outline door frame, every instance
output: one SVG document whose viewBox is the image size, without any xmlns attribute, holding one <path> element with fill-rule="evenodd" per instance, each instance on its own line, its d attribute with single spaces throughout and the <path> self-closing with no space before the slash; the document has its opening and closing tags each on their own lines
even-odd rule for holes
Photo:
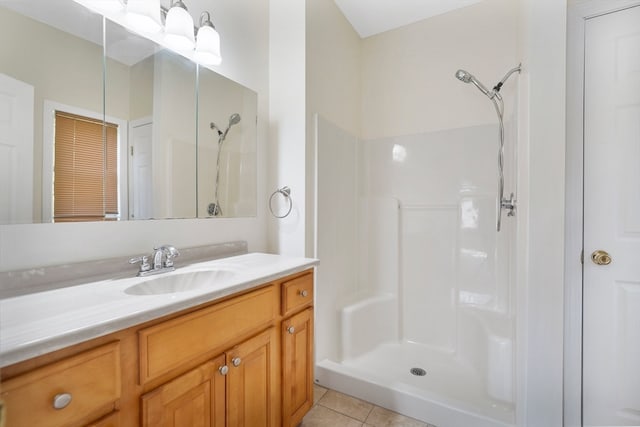
<svg viewBox="0 0 640 427">
<path fill-rule="evenodd" d="M 568 427 L 582 427 L 582 338 L 583 266 L 581 262 L 581 254 L 583 250 L 583 193 L 584 189 L 583 176 L 584 171 L 583 156 L 584 151 L 583 112 L 584 90 L 585 24 L 588 19 L 640 5 L 640 0 L 580 0 L 568 7 L 567 19 L 567 95 L 566 130 L 567 134 L 566 149 L 565 236 L 564 333 L 563 389 L 563 426 Z"/>
<path fill-rule="evenodd" d="M 128 126 L 126 120 L 111 116 L 105 116 L 101 113 L 87 109 L 57 102 L 46 98 L 43 102 L 42 134 L 42 223 L 53 223 L 53 189 L 55 125 L 55 111 L 59 110 L 78 115 L 117 124 L 118 128 L 118 189 L 119 195 L 118 200 L 120 215 L 119 220 L 128 219 L 129 201 L 127 193 L 128 189 L 128 158 L 127 154 L 128 146 Z"/>
</svg>

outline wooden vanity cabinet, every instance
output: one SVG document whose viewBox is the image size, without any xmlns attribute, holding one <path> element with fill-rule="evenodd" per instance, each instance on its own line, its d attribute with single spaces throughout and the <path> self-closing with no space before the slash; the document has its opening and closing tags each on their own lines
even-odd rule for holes
<svg viewBox="0 0 640 427">
<path fill-rule="evenodd" d="M 277 423 L 277 412 L 279 395 L 276 380 L 278 374 L 277 365 L 276 329 L 272 327 L 243 342 L 211 361 L 207 362 L 142 396 L 142 427 L 163 426 L 167 427 L 190 426 L 213 427 L 236 426 L 275 427 Z"/>
<path fill-rule="evenodd" d="M 43 366 L 2 382 L 0 397 L 5 402 L 6 414 L 6 425 L 12 427 L 49 427 L 85 425 L 96 426 L 119 426 L 119 417 L 117 413 L 110 414 L 107 419 L 99 420 L 103 416 L 114 411 L 121 392 L 120 350 L 118 342 L 113 342 Z"/>
<path fill-rule="evenodd" d="M 7 427 L 139 427 L 173 426 L 230 427 L 272 427 L 297 425 L 312 405 L 313 355 L 313 271 L 309 270 L 265 284 L 252 290 L 159 319 L 13 365 L 1 369 L 0 397 L 5 401 Z M 65 409 L 55 409 L 53 400 L 66 393 L 72 394 L 71 402 Z"/>
<path fill-rule="evenodd" d="M 283 399 L 282 414 L 282 427 L 294 427 L 298 425 L 304 416 L 313 406 L 313 301 L 313 273 L 308 273 L 282 282 L 282 313 L 285 317 L 281 323 L 282 345 L 282 395 Z"/>
</svg>

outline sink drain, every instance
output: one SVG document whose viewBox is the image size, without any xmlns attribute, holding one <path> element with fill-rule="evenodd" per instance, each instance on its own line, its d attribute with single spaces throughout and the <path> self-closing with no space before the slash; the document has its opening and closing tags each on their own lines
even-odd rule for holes
<svg viewBox="0 0 640 427">
<path fill-rule="evenodd" d="M 424 376 L 426 375 L 426 371 L 424 369 L 415 367 L 410 369 L 410 373 L 413 375 L 418 376 Z"/>
</svg>

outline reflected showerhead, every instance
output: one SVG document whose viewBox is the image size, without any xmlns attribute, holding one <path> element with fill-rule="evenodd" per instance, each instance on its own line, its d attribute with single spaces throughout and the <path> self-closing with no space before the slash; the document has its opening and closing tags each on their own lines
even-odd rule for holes
<svg viewBox="0 0 640 427">
<path fill-rule="evenodd" d="M 241 121 L 241 117 L 238 113 L 234 113 L 230 116 L 229 121 L 229 127 L 230 127 L 240 122 Z"/>
<path fill-rule="evenodd" d="M 471 83 L 475 86 L 484 94 L 491 99 L 496 96 L 496 92 L 491 92 L 480 82 L 471 74 L 469 72 L 459 69 L 455 74 L 456 78 L 465 83 Z"/>
<path fill-rule="evenodd" d="M 223 138 L 224 139 L 232 126 L 240 122 L 241 121 L 241 117 L 238 113 L 234 113 L 230 116 L 229 121 L 228 128 L 224 131 Z"/>
</svg>

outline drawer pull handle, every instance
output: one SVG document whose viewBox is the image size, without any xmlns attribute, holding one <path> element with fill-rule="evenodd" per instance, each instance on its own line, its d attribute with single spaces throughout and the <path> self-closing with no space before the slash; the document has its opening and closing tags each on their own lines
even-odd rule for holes
<svg viewBox="0 0 640 427">
<path fill-rule="evenodd" d="M 234 367 L 238 367 L 241 363 L 241 358 L 237 357 L 232 359 L 232 363 Z"/>
<path fill-rule="evenodd" d="M 57 410 L 63 409 L 65 408 L 71 403 L 72 399 L 72 395 L 69 393 L 61 393 L 56 395 L 55 395 L 53 399 L 53 407 Z"/>
<path fill-rule="evenodd" d="M 307 297 L 308 295 L 308 291 L 306 290 L 301 290 L 299 294 L 303 297 Z"/>
<path fill-rule="evenodd" d="M 287 332 L 290 334 L 294 334 L 295 333 L 295 329 L 294 326 L 290 326 L 287 328 Z"/>
<path fill-rule="evenodd" d="M 222 365 L 224 366 L 220 366 L 218 370 L 219 370 L 220 374 L 224 376 L 225 375 L 227 375 L 229 371 L 229 367 L 226 365 Z"/>
</svg>

